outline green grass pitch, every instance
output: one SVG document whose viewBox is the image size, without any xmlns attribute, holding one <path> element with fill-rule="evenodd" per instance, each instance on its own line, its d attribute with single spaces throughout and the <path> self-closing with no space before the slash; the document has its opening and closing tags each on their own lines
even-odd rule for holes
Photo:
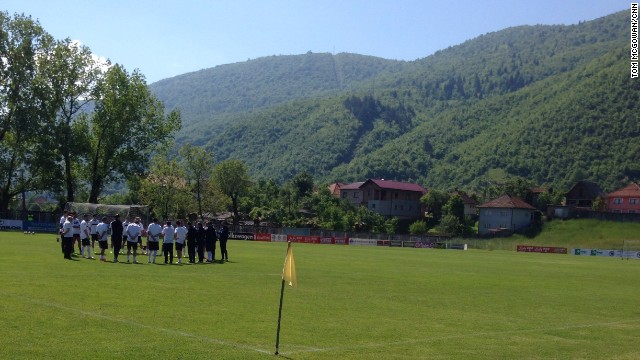
<svg viewBox="0 0 640 360">
<path fill-rule="evenodd" d="M 291 359 L 640 359 L 640 261 L 547 254 L 529 254 L 506 251 L 471 250 L 467 251 L 322 245 L 293 244 L 298 282 L 297 289 L 285 289 L 279 358 Z M 54 235 L 26 235 L 14 232 L 0 232 L 0 357 L 7 359 L 274 359 L 279 296 L 286 243 L 229 241 L 229 264 L 149 265 L 141 255 L 142 265 L 103 263 L 97 260 L 64 261 Z"/>
</svg>

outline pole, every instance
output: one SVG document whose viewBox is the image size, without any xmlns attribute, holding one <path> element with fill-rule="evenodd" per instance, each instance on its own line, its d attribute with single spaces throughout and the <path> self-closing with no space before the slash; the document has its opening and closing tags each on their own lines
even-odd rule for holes
<svg viewBox="0 0 640 360">
<path fill-rule="evenodd" d="M 286 280 L 282 279 L 281 289 L 280 300 L 279 309 L 278 320 L 277 329 L 276 344 L 276 348 L 275 355 L 279 355 L 279 340 L 280 336 L 281 320 L 282 311 L 283 303 L 283 298 L 285 286 L 285 281 Z"/>
<path fill-rule="evenodd" d="M 283 269 L 283 273 L 281 287 L 281 289 L 279 307 L 278 322 L 277 327 L 276 344 L 276 348 L 275 355 L 279 355 L 279 339 L 280 337 L 281 319 L 283 303 L 283 299 L 285 286 L 284 271 L 284 267 Z M 289 249 L 291 246 L 291 242 L 288 242 L 287 252 L 287 256 L 289 253 Z"/>
</svg>

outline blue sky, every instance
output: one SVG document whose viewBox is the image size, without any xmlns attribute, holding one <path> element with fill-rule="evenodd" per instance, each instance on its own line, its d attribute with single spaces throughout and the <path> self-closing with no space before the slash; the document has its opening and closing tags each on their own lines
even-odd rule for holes
<svg viewBox="0 0 640 360">
<path fill-rule="evenodd" d="M 454 1 L 438 0 L 235 0 L 185 0 L 181 1 L 151 0 L 3 0 L 0 10 L 15 13 L 23 13 L 39 20 L 44 29 L 58 39 L 70 38 L 88 46 L 94 54 L 123 65 L 127 70 L 140 69 L 149 83 L 188 72 L 265 56 L 299 54 L 309 51 L 335 53 L 348 52 L 401 60 L 415 60 L 486 33 L 518 25 L 551 24 L 573 24 L 629 9 L 630 2 L 617 0 L 542 0 L 536 1 L 502 0 Z"/>
</svg>

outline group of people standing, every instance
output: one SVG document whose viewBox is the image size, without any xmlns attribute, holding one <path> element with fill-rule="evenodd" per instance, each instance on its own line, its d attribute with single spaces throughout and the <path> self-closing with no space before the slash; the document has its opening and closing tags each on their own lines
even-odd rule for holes
<svg viewBox="0 0 640 360">
<path fill-rule="evenodd" d="M 111 234 L 111 247 L 113 255 L 113 262 L 117 263 L 121 251 L 126 245 L 127 251 L 127 263 L 133 254 L 133 263 L 137 263 L 138 247 L 142 250 L 143 255 L 148 255 L 148 263 L 155 263 L 161 242 L 165 265 L 173 263 L 174 253 L 174 243 L 177 254 L 177 265 L 182 263 L 183 252 L 186 247 L 190 263 L 196 263 L 196 253 L 198 263 L 206 262 L 211 263 L 215 262 L 216 241 L 220 242 L 221 261 L 228 261 L 227 242 L 229 234 L 229 228 L 224 223 L 216 229 L 212 221 L 198 222 L 194 225 L 190 222 L 175 221 L 175 228 L 170 220 L 162 226 L 155 217 L 146 229 L 138 217 L 132 223 L 127 220 L 121 222 L 119 214 L 114 215 L 114 220 L 109 223 L 105 217 L 98 221 L 96 213 L 90 221 L 89 215 L 85 214 L 82 221 L 78 220 L 76 212 L 65 213 L 60 220 L 60 232 L 62 240 L 62 251 L 66 259 L 71 259 L 76 242 L 80 255 L 86 258 L 93 259 L 92 252 L 97 241 L 100 246 L 100 261 L 106 261 L 105 251 L 109 249 L 108 235 Z M 147 246 L 143 246 L 142 239 L 145 235 L 147 239 Z"/>
</svg>

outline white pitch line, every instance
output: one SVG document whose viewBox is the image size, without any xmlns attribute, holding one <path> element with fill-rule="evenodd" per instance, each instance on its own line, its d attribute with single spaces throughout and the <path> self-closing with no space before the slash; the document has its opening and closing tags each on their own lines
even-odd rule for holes
<svg viewBox="0 0 640 360">
<path fill-rule="evenodd" d="M 57 303 L 47 302 L 0 291 L 0 294 L 27 301 L 40 305 L 63 310 L 74 313 L 79 313 L 83 315 L 120 323 L 132 326 L 165 332 L 170 334 L 202 340 L 215 344 L 243 349 L 265 354 L 272 354 L 274 352 L 245 345 L 204 336 L 192 334 L 187 332 L 164 328 L 157 326 L 153 326 L 128 320 L 111 317 L 111 316 L 74 309 Z"/>
<path fill-rule="evenodd" d="M 507 334 L 520 333 L 543 332 L 549 331 L 566 330 L 595 327 L 604 327 L 635 322 L 640 322 L 640 319 L 632 319 L 613 322 L 587 324 L 583 324 L 559 327 L 529 329 L 497 331 L 491 332 L 482 332 L 435 337 L 431 337 L 422 339 L 415 339 L 392 342 L 383 342 L 366 344 L 354 346 L 332 347 L 304 350 L 294 350 L 286 352 L 281 352 L 282 355 L 292 355 L 302 353 L 314 352 L 351 350 L 366 349 L 401 345 L 421 343 L 446 340 L 484 336 L 494 336 Z"/>
</svg>

